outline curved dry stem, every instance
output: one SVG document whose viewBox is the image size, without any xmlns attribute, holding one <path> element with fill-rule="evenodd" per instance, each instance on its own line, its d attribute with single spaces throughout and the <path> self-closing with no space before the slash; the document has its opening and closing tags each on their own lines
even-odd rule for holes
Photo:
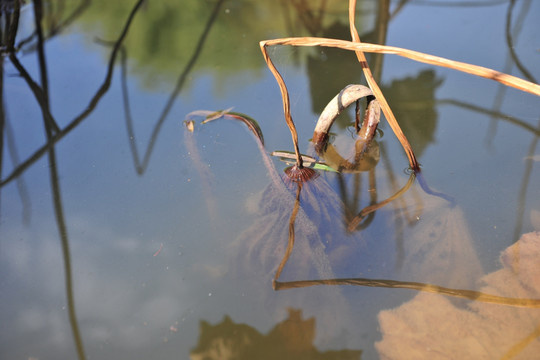
<svg viewBox="0 0 540 360">
<path fill-rule="evenodd" d="M 312 141 L 317 153 L 323 150 L 328 139 L 328 133 L 337 116 L 345 109 L 353 103 L 364 97 L 372 96 L 373 92 L 367 87 L 362 85 L 352 84 L 342 89 L 326 106 L 321 113 L 315 127 Z M 373 114 L 372 116 L 378 116 L 377 115 L 376 111 L 367 111 L 365 115 L 369 117 L 369 114 Z M 377 124 L 380 119 L 377 117 Z M 368 109 L 370 104 L 368 101 Z M 372 100 L 373 102 L 377 100 Z"/>
<path fill-rule="evenodd" d="M 260 47 L 263 54 L 264 60 L 276 79 L 280 88 L 283 104 L 285 119 L 291 133 L 292 138 L 294 146 L 296 157 L 296 166 L 301 169 L 303 167 L 303 163 L 301 155 L 299 150 L 298 143 L 298 137 L 296 129 L 290 113 L 290 102 L 287 88 L 285 83 L 281 75 L 271 60 L 267 52 L 266 47 L 263 41 L 260 43 Z"/>
<path fill-rule="evenodd" d="M 333 47 L 353 51 L 359 50 L 364 52 L 390 54 L 396 55 L 420 62 L 452 69 L 496 81 L 510 87 L 539 96 L 540 96 L 540 85 L 530 82 L 526 80 L 491 69 L 480 66 L 469 64 L 415 51 L 392 46 L 381 45 L 366 43 L 355 43 L 350 41 L 334 39 L 313 37 L 292 37 L 278 39 L 266 40 L 261 42 L 261 46 L 289 45 L 292 46 L 318 46 Z"/>
<path fill-rule="evenodd" d="M 370 100 L 368 97 L 368 105 L 366 109 L 362 125 L 358 130 L 357 135 L 358 133 L 359 138 L 367 142 L 371 141 L 375 137 L 375 132 L 380 121 L 380 110 L 381 112 L 380 103 L 376 99 Z"/>
<path fill-rule="evenodd" d="M 356 217 L 352 219 L 348 226 L 348 231 L 353 232 L 360 224 L 365 217 L 369 214 L 383 207 L 401 196 L 406 192 L 407 192 L 413 183 L 416 177 L 416 173 L 412 172 L 406 184 L 398 191 L 393 195 L 385 200 L 373 205 L 363 208 L 360 212 Z"/>
<path fill-rule="evenodd" d="M 506 74 L 487 68 L 447 59 L 411 50 L 390 46 L 362 43 L 360 39 L 354 23 L 356 0 L 349 0 L 349 19 L 352 41 L 313 37 L 298 37 L 264 40 L 259 43 L 266 63 L 276 79 L 280 88 L 286 121 L 292 136 L 296 154 L 298 167 L 302 169 L 302 161 L 298 146 L 298 137 L 294 123 L 290 114 L 290 104 L 287 87 L 282 77 L 268 55 L 266 47 L 278 45 L 305 46 L 317 46 L 334 47 L 355 52 L 361 65 L 368 84 L 373 92 L 394 133 L 400 142 L 406 153 L 411 167 L 414 171 L 419 171 L 419 166 L 411 146 L 401 129 L 387 102 L 371 72 L 366 60 L 364 52 L 399 55 L 416 61 L 438 66 L 445 67 L 493 80 L 514 88 L 540 96 L 540 85 Z"/>
<path fill-rule="evenodd" d="M 243 123 L 253 134 L 260 142 L 264 148 L 264 137 L 261 129 L 257 121 L 246 114 L 235 112 L 229 111 L 233 108 L 229 108 L 231 109 L 216 111 L 209 111 L 201 110 L 192 112 L 185 117 L 188 118 L 194 115 L 199 115 L 206 116 L 206 119 L 201 122 L 201 124 L 205 124 L 211 121 L 214 121 L 221 118 L 228 119 L 232 119 L 237 120 Z"/>
</svg>

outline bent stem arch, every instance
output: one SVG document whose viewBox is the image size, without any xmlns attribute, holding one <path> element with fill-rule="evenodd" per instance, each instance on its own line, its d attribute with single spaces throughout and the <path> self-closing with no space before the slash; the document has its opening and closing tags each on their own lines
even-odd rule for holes
<svg viewBox="0 0 540 360">
<path fill-rule="evenodd" d="M 316 151 L 319 153 L 323 152 L 328 141 L 328 133 L 335 120 L 339 114 L 353 103 L 356 103 L 357 109 L 356 113 L 355 128 L 359 138 L 369 142 L 373 137 L 378 124 L 380 120 L 380 103 L 374 98 L 373 93 L 368 87 L 356 84 L 350 84 L 340 91 L 327 105 L 321 113 L 314 130 L 312 141 Z M 360 127 L 358 116 L 359 99 L 367 97 L 367 105 L 362 126 Z"/>
<path fill-rule="evenodd" d="M 298 136 L 294 122 L 290 113 L 290 103 L 288 90 L 283 78 L 273 63 L 268 54 L 266 47 L 276 45 L 310 46 L 327 45 L 318 43 L 313 44 L 309 41 L 317 38 L 285 38 L 285 39 L 266 40 L 260 42 L 260 47 L 267 65 L 273 74 L 279 86 L 282 98 L 285 119 L 291 133 L 293 141 L 296 157 L 296 167 L 302 169 L 303 165 L 298 143 Z M 401 129 L 397 121 L 393 115 L 379 88 L 377 86 L 378 93 L 374 88 L 376 85 L 374 78 L 371 83 L 375 84 L 372 88 L 374 94 L 377 100 L 383 99 L 383 101 L 379 101 L 382 109 L 387 118 L 390 125 L 394 133 L 402 145 L 408 158 L 411 169 L 415 171 L 419 171 L 419 166 L 411 146 Z M 290 41 L 294 39 L 299 41 Z M 357 50 L 348 48 L 348 50 Z M 307 43 L 303 40 L 307 39 Z M 343 48 L 340 46 L 333 46 L 338 47 Z M 370 81 L 368 83 L 371 87 Z"/>
</svg>

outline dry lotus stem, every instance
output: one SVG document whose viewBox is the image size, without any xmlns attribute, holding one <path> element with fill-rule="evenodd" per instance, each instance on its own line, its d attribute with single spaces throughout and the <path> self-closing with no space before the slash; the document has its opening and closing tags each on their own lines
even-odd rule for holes
<svg viewBox="0 0 540 360">
<path fill-rule="evenodd" d="M 303 167 L 302 160 L 298 146 L 298 135 L 290 113 L 290 102 L 287 88 L 281 75 L 271 60 L 266 49 L 267 46 L 283 45 L 300 46 L 321 46 L 338 48 L 355 52 L 362 67 L 366 80 L 386 117 L 392 130 L 400 142 L 408 158 L 411 169 L 418 172 L 419 166 L 411 146 L 401 129 L 387 102 L 371 72 L 363 52 L 390 54 L 394 54 L 417 61 L 433 65 L 445 67 L 497 81 L 503 84 L 540 96 L 540 85 L 506 74 L 487 68 L 456 61 L 397 47 L 371 44 L 361 42 L 358 33 L 354 24 L 356 0 L 349 0 L 349 23 L 352 41 L 312 37 L 285 38 L 261 41 L 259 44 L 265 61 L 278 83 L 282 97 L 285 119 L 291 133 L 296 155 L 296 168 L 301 171 Z"/>
<path fill-rule="evenodd" d="M 319 118 L 315 128 L 312 141 L 317 152 L 320 153 L 324 151 L 328 138 L 328 133 L 334 121 L 341 112 L 353 103 L 364 97 L 368 97 L 373 96 L 373 92 L 366 86 L 353 84 L 347 86 L 329 102 L 322 112 Z M 374 134 L 380 119 L 380 106 L 377 100 L 372 98 L 367 107 L 362 127 L 358 132 L 359 137 L 366 140 L 371 140 Z"/>
<path fill-rule="evenodd" d="M 345 50 L 358 51 L 373 53 L 392 54 L 400 56 L 424 63 L 453 69 L 473 75 L 493 80 L 503 84 L 535 95 L 540 96 L 540 85 L 525 80 L 517 77 L 484 67 L 461 62 L 398 47 L 365 43 L 359 43 L 343 40 L 313 37 L 296 37 L 294 38 L 286 38 L 267 40 L 261 42 L 261 46 L 289 45 L 294 46 L 320 46 L 340 48 Z"/>
<path fill-rule="evenodd" d="M 374 95 L 380 103 L 380 105 L 393 132 L 400 142 L 408 158 L 411 168 L 415 171 L 419 171 L 419 165 L 410 143 L 403 132 L 388 103 L 371 72 L 365 56 L 362 50 L 355 50 L 355 53 L 362 68 L 366 80 Z M 358 32 L 355 26 L 355 18 L 356 0 L 349 0 L 349 24 L 351 36 L 354 43 L 360 44 L 361 42 Z"/>
</svg>

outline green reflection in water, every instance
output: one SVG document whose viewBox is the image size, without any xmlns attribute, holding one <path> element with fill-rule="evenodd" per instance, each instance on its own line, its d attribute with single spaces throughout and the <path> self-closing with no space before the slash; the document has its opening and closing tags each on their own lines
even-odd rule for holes
<svg viewBox="0 0 540 360">
<path fill-rule="evenodd" d="M 205 26 L 205 20 L 215 6 L 215 2 L 205 1 L 187 1 L 165 0 L 156 2 L 145 2 L 142 11 L 142 18 L 138 19 L 125 42 L 133 67 L 131 71 L 141 77 L 144 85 L 151 88 L 170 83 L 169 73 L 177 71 L 179 66 L 188 62 L 194 49 L 195 41 L 199 37 Z M 275 29 L 281 22 L 276 14 L 281 14 L 279 2 L 265 2 L 244 1 L 240 2 L 227 2 L 220 11 L 214 25 L 213 34 L 208 40 L 208 49 L 198 61 L 197 67 L 211 73 L 218 78 L 234 76 L 237 72 L 262 68 L 263 62 L 257 47 L 258 40 L 270 36 L 268 29 Z M 104 39 L 111 39 L 118 31 L 118 19 L 129 10 L 130 2 L 97 0 L 93 2 L 79 24 L 84 28 L 94 32 L 96 27 Z M 250 47 L 257 51 L 249 51 Z"/>
<path fill-rule="evenodd" d="M 302 319 L 302 310 L 288 309 L 288 318 L 277 324 L 273 328 L 268 334 L 264 335 L 249 325 L 235 323 L 226 315 L 222 322 L 215 325 L 211 325 L 205 321 L 200 321 L 200 332 L 197 346 L 190 352 L 190 359 L 195 360 L 224 358 L 235 359 L 258 359 L 331 360 L 335 359 L 346 360 L 360 359 L 362 350 L 354 350 L 319 351 L 314 345 L 316 318 Z"/>
<path fill-rule="evenodd" d="M 286 36 L 333 34 L 341 38 L 348 39 L 346 30 L 347 18 L 347 2 L 335 0 L 316 3 L 244 0 L 245 1 L 229 1 L 224 4 L 217 17 L 212 35 L 208 40 L 207 50 L 201 55 L 196 67 L 215 77 L 220 89 L 225 85 L 225 81 L 233 78 L 241 72 L 250 71 L 252 78 L 264 73 L 265 66 L 258 47 L 258 41 L 265 39 Z M 156 88 L 171 82 L 169 74 L 177 71 L 179 65 L 188 62 L 195 45 L 194 39 L 199 37 L 205 26 L 204 21 L 217 2 L 207 1 L 186 1 L 165 0 L 157 2 L 145 2 L 141 15 L 124 43 L 133 62 L 131 72 L 141 78 L 144 85 L 149 88 Z M 93 1 L 77 24 L 90 32 L 97 32 L 102 39 L 112 39 L 118 31 L 118 19 L 130 9 L 130 1 L 112 2 L 101 0 Z M 346 84 L 340 84 L 328 89 L 333 93 Z M 336 68 L 343 74 L 347 68 Z M 302 60 L 297 58 L 293 61 L 297 64 Z"/>
</svg>

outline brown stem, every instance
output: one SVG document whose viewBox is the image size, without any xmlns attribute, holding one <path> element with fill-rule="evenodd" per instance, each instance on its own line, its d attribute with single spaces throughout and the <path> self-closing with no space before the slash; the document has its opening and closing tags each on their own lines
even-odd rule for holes
<svg viewBox="0 0 540 360">
<path fill-rule="evenodd" d="M 282 260 L 277 269 L 273 281 L 274 285 L 278 280 L 284 267 L 288 260 L 292 252 L 294 246 L 295 238 L 295 223 L 297 214 L 299 209 L 300 199 L 300 195 L 302 188 L 302 184 L 300 181 L 297 185 L 296 197 L 293 209 L 289 220 L 288 243 L 286 251 Z"/>
<path fill-rule="evenodd" d="M 357 130 L 359 138 L 364 140 L 368 143 L 374 137 L 378 124 L 380 120 L 380 112 L 381 110 L 379 102 L 371 96 L 368 99 L 368 104 L 365 113 L 363 122 L 361 128 Z"/>
<path fill-rule="evenodd" d="M 487 303 L 529 308 L 540 308 L 540 299 L 530 298 L 516 298 L 499 296 L 472 290 L 449 288 L 433 284 L 407 281 L 403 281 L 384 279 L 351 278 L 335 279 L 306 280 L 283 282 L 275 282 L 274 286 L 274 290 L 282 290 L 322 285 L 348 285 L 383 288 L 396 288 L 407 289 L 437 294 Z"/>
<path fill-rule="evenodd" d="M 352 219 L 348 226 L 348 231 L 353 232 L 360 224 L 365 217 L 371 213 L 385 206 L 389 203 L 393 201 L 404 194 L 411 186 L 414 182 L 415 178 L 415 172 L 412 172 L 405 186 L 404 186 L 398 191 L 390 197 L 376 204 L 371 205 L 363 208 L 360 212 L 356 217 Z"/>
<path fill-rule="evenodd" d="M 277 69 L 274 65 L 268 54 L 266 49 L 266 45 L 264 41 L 260 42 L 260 47 L 263 54 L 264 59 L 267 65 L 273 74 L 277 81 L 281 92 L 285 119 L 291 133 L 292 138 L 295 152 L 296 156 L 296 166 L 301 169 L 303 168 L 303 163 L 299 149 L 298 144 L 298 137 L 294 122 L 291 116 L 290 111 L 290 102 L 287 88 L 285 83 L 281 75 Z"/>
</svg>

